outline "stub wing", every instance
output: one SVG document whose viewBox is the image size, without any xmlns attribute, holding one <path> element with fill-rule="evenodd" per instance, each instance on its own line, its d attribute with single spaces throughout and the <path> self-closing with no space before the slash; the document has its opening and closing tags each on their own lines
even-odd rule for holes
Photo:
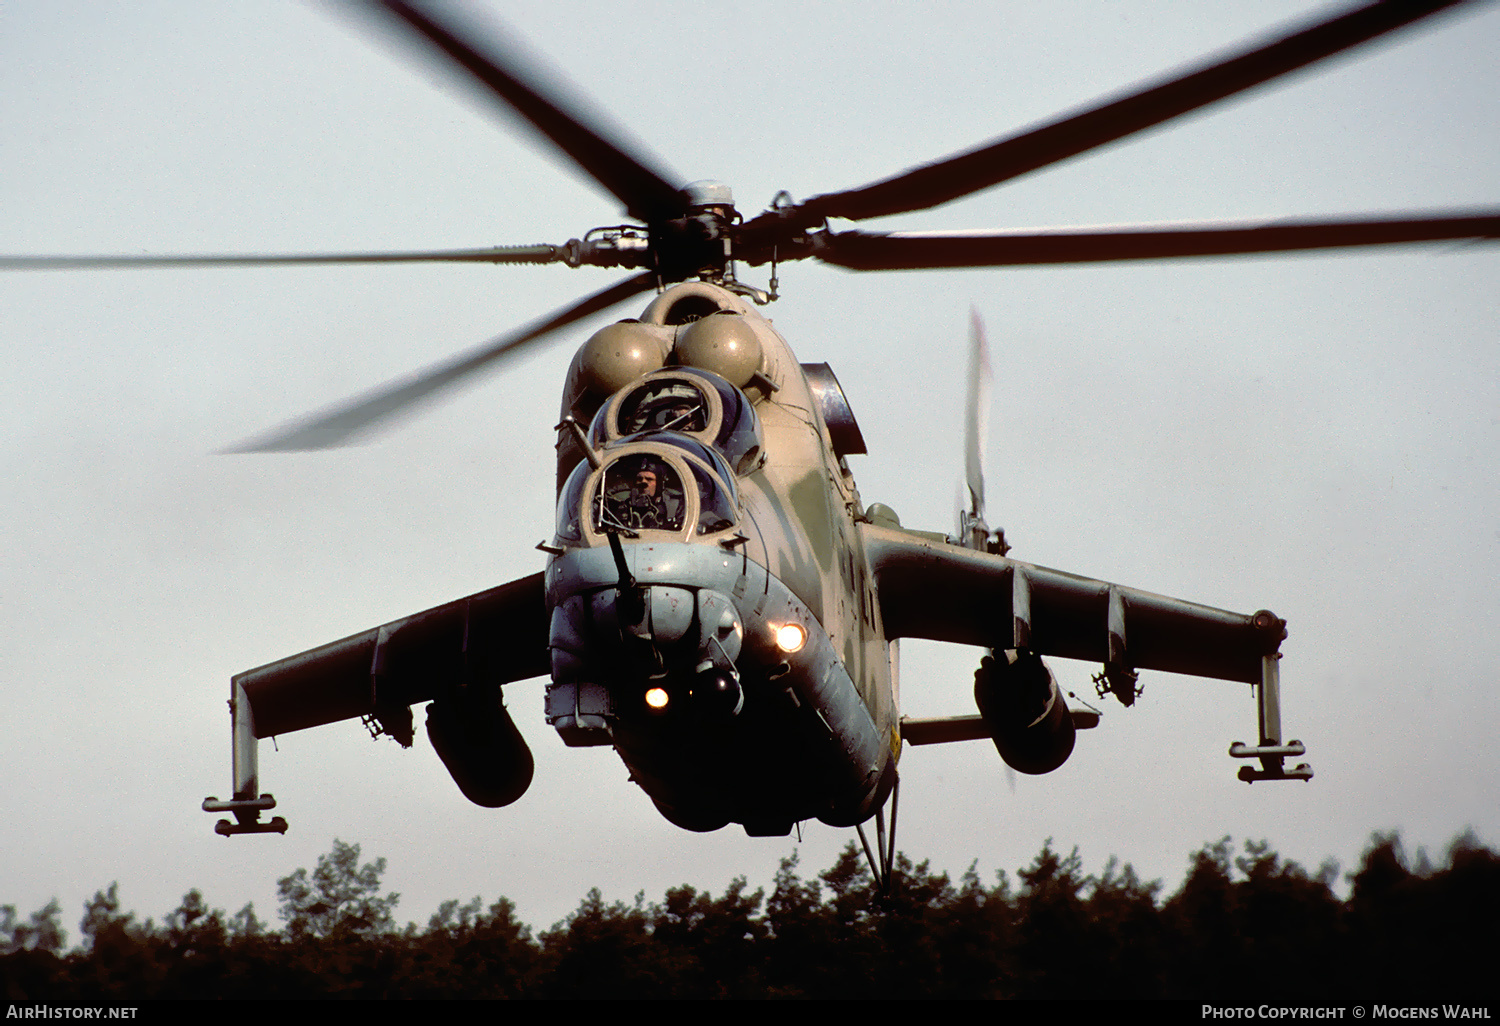
<svg viewBox="0 0 1500 1026">
<path fill-rule="evenodd" d="M 1282 744 L 1279 708 L 1279 646 L 1286 635 L 1285 622 L 1268 611 L 1237 613 L 1030 564 L 934 540 L 931 536 L 868 523 L 859 526 L 875 580 L 887 638 L 920 638 L 1102 663 L 1102 685 L 1128 705 L 1135 699 L 1135 670 L 1150 669 L 1259 685 L 1260 743 L 1231 746 L 1232 756 L 1260 759 L 1263 768 L 1242 767 L 1241 779 L 1307 779 L 1312 771 L 1284 770 L 1282 758 L 1303 753 L 1299 743 Z M 958 720 L 921 722 L 931 741 L 954 739 L 961 724 Z"/>
<path fill-rule="evenodd" d="M 1261 683 L 1263 657 L 1276 653 L 1285 634 L 1285 623 L 1268 612 L 1236 613 L 939 542 L 898 529 L 861 524 L 871 570 L 876 575 L 886 636 L 921 638 L 1002 649 L 1027 649 L 1036 653 L 1137 669 L 1151 669 L 1227 680 Z"/>
<path fill-rule="evenodd" d="M 538 573 L 235 675 L 231 685 L 234 791 L 232 801 L 205 800 L 205 811 L 235 813 L 239 824 L 219 821 L 220 834 L 285 829 L 285 821 L 259 822 L 259 812 L 275 806 L 269 796 L 259 795 L 255 745 L 258 739 L 363 716 L 406 746 L 414 738 L 410 705 L 431 700 L 460 685 L 496 685 L 549 673 L 548 628 L 542 574 Z"/>
</svg>

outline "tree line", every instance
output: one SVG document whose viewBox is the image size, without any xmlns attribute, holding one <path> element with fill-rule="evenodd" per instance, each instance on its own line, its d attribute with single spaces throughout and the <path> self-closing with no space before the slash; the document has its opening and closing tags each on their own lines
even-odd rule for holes
<svg viewBox="0 0 1500 1026">
<path fill-rule="evenodd" d="M 280 930 L 271 930 L 249 905 L 232 915 L 210 907 L 196 888 L 159 925 L 122 910 L 114 883 L 85 903 L 80 944 L 69 949 L 56 900 L 23 919 L 13 905 L 0 906 L 0 987 L 7 1001 L 127 1002 L 156 999 L 371 998 L 1161 998 L 1223 1001 L 1453 1001 L 1490 995 L 1500 942 L 1500 857 L 1469 832 L 1452 842 L 1443 866 L 1407 857 L 1397 835 L 1374 835 L 1343 900 L 1334 892 L 1341 871 L 1330 861 L 1312 873 L 1262 843 L 1221 840 L 1196 852 L 1180 889 L 1169 896 L 1112 857 L 1099 875 L 1084 874 L 1076 848 L 1065 856 L 1048 842 L 1014 881 L 1002 870 L 988 886 L 972 866 L 956 881 L 902 855 L 889 893 L 880 894 L 852 843 L 829 869 L 803 878 L 795 855 L 784 860 L 768 894 L 736 878 L 718 897 L 686 885 L 668 890 L 660 902 L 606 902 L 595 888 L 564 921 L 539 934 L 517 919 L 511 901 L 445 901 L 424 927 L 395 924 L 396 893 L 381 894 L 384 858 L 360 865 L 360 846 L 337 841 L 317 865 L 278 880 Z"/>
</svg>

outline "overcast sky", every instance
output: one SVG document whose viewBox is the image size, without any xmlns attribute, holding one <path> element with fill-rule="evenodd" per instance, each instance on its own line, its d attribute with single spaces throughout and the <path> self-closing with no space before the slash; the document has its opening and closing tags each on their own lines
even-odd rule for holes
<svg viewBox="0 0 1500 1026">
<path fill-rule="evenodd" d="M 160 918 L 194 885 L 216 906 L 275 916 L 274 881 L 345 839 L 388 859 L 400 918 L 423 922 L 445 898 L 510 896 L 524 920 L 545 929 L 598 885 L 612 901 L 685 883 L 718 890 L 738 874 L 761 886 L 799 846 L 804 870 L 824 869 L 854 832 L 808 823 L 802 840 L 683 832 L 663 821 L 610 749 L 566 750 L 542 718 L 541 680 L 508 688 L 507 699 L 538 760 L 532 790 L 512 808 L 485 811 L 465 801 L 422 736 L 410 752 L 347 722 L 261 744 L 262 782 L 292 826 L 287 836 L 218 838 L 200 801 L 229 791 L 228 681 L 232 673 L 539 570 L 552 519 L 552 440 L 562 373 L 589 325 L 369 445 L 320 455 L 214 456 L 215 450 L 497 334 L 608 283 L 617 272 L 560 268 L 345 268 L 0 275 L 0 823 L 0 900 L 28 912 L 58 896 L 73 941 L 84 898 L 118 878 L 125 907 Z M 1331 855 L 1350 869 L 1375 829 L 1438 852 L 1465 826 L 1500 844 L 1500 760 L 1493 741 L 1500 645 L 1500 251 L 1449 245 L 1359 254 L 1034 270 L 852 274 L 807 263 L 781 269 L 783 299 L 767 311 L 803 360 L 832 363 L 871 451 L 851 461 L 865 501 L 890 503 L 909 526 L 949 529 L 961 468 L 964 343 L 970 305 L 986 317 L 995 365 L 988 503 L 1021 559 L 1242 612 L 1269 607 L 1290 622 L 1282 668 L 1286 733 L 1307 743 L 1314 782 L 1243 785 L 1226 746 L 1255 738 L 1249 687 L 1148 672 L 1135 709 L 1111 704 L 1059 772 L 1011 781 L 988 741 L 906 750 L 899 847 L 952 873 L 1024 867 L 1049 836 L 1096 872 L 1112 853 L 1174 889 L 1193 850 L 1224 835 L 1261 839 L 1312 867 Z M 0 17 L 0 253 L 398 249 L 562 241 L 622 218 L 616 203 L 470 94 L 342 8 L 292 3 L 5 1 Z M 1306 2 L 742 3 L 612 3 L 495 4 L 496 14 L 685 178 L 721 177 L 749 215 L 785 188 L 798 198 L 863 183 L 999 135 L 1322 9 Z M 1492 7 L 1439 21 L 1184 122 L 963 201 L 869 227 L 976 228 L 1386 211 L 1500 204 L 1500 11 Z M 970 713 L 975 649 L 905 645 L 901 699 L 913 715 Z M 1055 663 L 1063 687 L 1093 702 L 1086 664 Z"/>
</svg>

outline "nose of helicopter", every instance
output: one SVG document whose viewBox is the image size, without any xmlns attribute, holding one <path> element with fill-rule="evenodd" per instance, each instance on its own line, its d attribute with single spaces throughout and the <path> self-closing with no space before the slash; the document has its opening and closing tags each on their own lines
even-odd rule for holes
<svg viewBox="0 0 1500 1026">
<path fill-rule="evenodd" d="M 731 819 L 782 835 L 794 819 L 815 817 L 836 826 L 863 822 L 884 799 L 894 778 L 894 754 L 887 720 L 877 723 L 842 658 L 840 647 L 808 608 L 779 578 L 737 548 L 711 543 L 635 541 L 619 544 L 618 555 L 605 545 L 581 546 L 554 555 L 545 574 L 553 679 L 547 690 L 546 717 L 567 745 L 612 745 L 670 821 L 694 830 L 713 829 Z M 772 816 L 765 803 L 790 794 L 798 796 L 795 816 L 779 805 Z M 786 736 L 800 739 L 798 745 L 767 743 Z"/>
<path fill-rule="evenodd" d="M 608 721 L 627 709 L 659 717 L 678 714 L 685 704 L 696 717 L 719 721 L 736 716 L 744 704 L 737 663 L 745 633 L 744 621 L 732 598 L 715 586 L 737 560 L 706 546 L 630 545 L 621 550 L 627 573 L 620 574 L 606 549 L 578 549 L 555 559 L 548 573 L 548 594 L 552 608 L 549 637 L 553 682 L 548 688 L 547 718 L 569 744 L 609 744 Z"/>
</svg>

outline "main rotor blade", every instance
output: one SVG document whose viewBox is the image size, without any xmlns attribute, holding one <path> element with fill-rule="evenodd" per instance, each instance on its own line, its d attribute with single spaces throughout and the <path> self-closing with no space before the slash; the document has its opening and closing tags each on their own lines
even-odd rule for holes
<svg viewBox="0 0 1500 1026">
<path fill-rule="evenodd" d="M 683 207 L 679 185 L 674 185 L 653 166 L 658 163 L 630 150 L 621 139 L 612 138 L 602 125 L 548 92 L 536 69 L 525 70 L 514 54 L 501 54 L 493 47 L 483 51 L 455 25 L 444 24 L 421 6 L 404 0 L 380 0 L 380 4 L 437 46 L 522 117 L 604 187 L 623 202 L 629 215 L 650 224 L 681 215 Z"/>
<path fill-rule="evenodd" d="M 876 233 L 857 231 L 815 234 L 812 255 L 825 262 L 856 270 L 885 270 L 1005 266 L 1122 261 L 1249 254 L 1455 240 L 1492 240 L 1500 238 L 1500 210 L 1417 218 L 1392 215 L 1384 218 L 1246 223 L 1175 224 L 1022 230 Z"/>
<path fill-rule="evenodd" d="M 350 444 L 354 437 L 432 397 L 504 357 L 514 356 L 549 333 L 655 287 L 656 275 L 646 272 L 624 280 L 513 333 L 496 338 L 473 351 L 417 374 L 412 378 L 393 382 L 310 420 L 285 427 L 265 436 L 222 451 L 236 453 L 315 450 Z"/>
<path fill-rule="evenodd" d="M 799 211 L 802 226 L 813 226 L 832 216 L 855 220 L 933 207 L 1108 144 L 1323 59 L 1440 11 L 1472 0 L 1381 0 L 1242 53 L 1172 77 L 1161 83 L 968 152 L 929 164 L 864 187 L 812 197 Z"/>
<path fill-rule="evenodd" d="M 60 256 L 0 256 L 0 270 L 126 269 L 150 267 L 201 267 L 365 264 L 431 262 L 457 262 L 539 264 L 566 260 L 565 247 L 541 244 L 528 246 L 432 251 L 301 254 L 229 254 Z"/>
</svg>

